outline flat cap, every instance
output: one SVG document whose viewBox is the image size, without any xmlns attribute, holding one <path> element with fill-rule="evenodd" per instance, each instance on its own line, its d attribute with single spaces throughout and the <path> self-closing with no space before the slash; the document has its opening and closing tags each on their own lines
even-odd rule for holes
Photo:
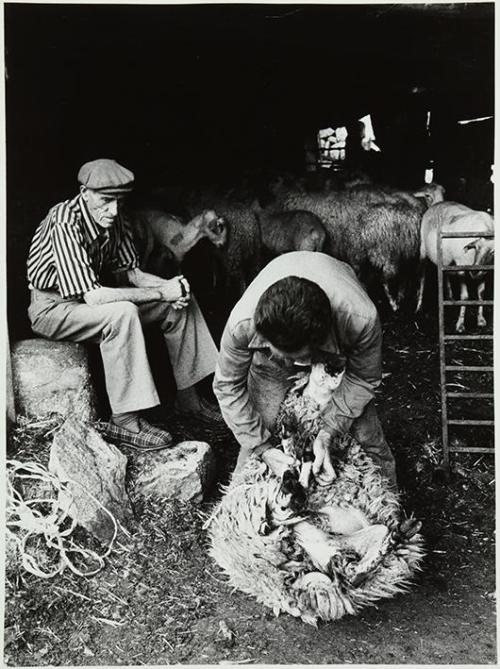
<svg viewBox="0 0 500 669">
<path fill-rule="evenodd" d="M 133 188 L 134 180 L 134 175 L 131 171 L 120 165 L 116 161 L 109 159 L 99 159 L 85 163 L 80 169 L 78 175 L 78 182 L 90 189 L 109 194 L 117 194 L 129 192 Z"/>
</svg>

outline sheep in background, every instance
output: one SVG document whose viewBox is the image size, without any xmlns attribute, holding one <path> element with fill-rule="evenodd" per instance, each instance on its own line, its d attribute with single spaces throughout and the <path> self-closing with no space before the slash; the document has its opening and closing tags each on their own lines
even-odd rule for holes
<svg viewBox="0 0 500 669">
<path fill-rule="evenodd" d="M 410 193 L 394 189 L 366 185 L 339 192 L 305 194 L 292 189 L 278 180 L 271 185 L 276 207 L 286 210 L 303 209 L 315 213 L 322 221 L 328 235 L 324 251 L 350 264 L 361 279 L 368 266 L 381 274 L 383 288 L 393 311 L 398 311 L 404 292 L 401 284 L 396 299 L 391 294 L 389 282 L 397 277 L 407 262 L 417 263 L 420 255 L 420 225 L 422 216 L 426 208 L 424 193 L 437 199 L 442 196 L 440 186 L 430 184 L 420 191 L 418 197 Z"/>
<path fill-rule="evenodd" d="M 309 211 L 300 210 L 284 211 L 275 210 L 272 206 L 257 210 L 264 254 L 270 259 L 287 252 L 303 250 L 319 251 L 323 249 L 326 239 L 326 231 L 321 221 L 317 215 Z"/>
<path fill-rule="evenodd" d="M 466 206 L 455 202 L 445 201 L 433 205 L 424 214 L 421 225 L 421 261 L 428 259 L 437 265 L 437 249 L 439 224 L 443 230 L 449 232 L 474 231 L 488 233 L 494 233 L 494 221 L 491 215 L 485 212 L 473 210 Z M 490 238 L 442 238 L 443 265 L 477 265 L 492 264 L 494 255 L 494 240 Z M 469 272 L 469 276 L 478 282 L 477 291 L 479 301 L 483 299 L 485 288 L 485 272 Z M 468 300 L 468 292 L 465 272 L 457 272 L 460 283 L 460 300 Z M 465 329 L 465 308 L 462 304 L 455 327 L 456 332 L 463 333 Z M 421 276 L 417 304 L 417 313 L 420 309 L 422 304 L 425 281 L 425 272 L 423 268 Z M 487 324 L 483 314 L 483 308 L 480 304 L 477 315 L 477 326 L 482 328 Z M 446 274 L 445 283 L 448 299 L 452 299 L 452 292 L 449 278 Z"/>
<path fill-rule="evenodd" d="M 427 184 L 418 191 L 414 193 L 414 197 L 421 197 L 425 200 L 427 207 L 431 207 L 433 205 L 444 201 L 445 197 L 445 188 L 438 184 L 434 183 Z"/>
<path fill-rule="evenodd" d="M 226 223 L 212 210 L 203 210 L 188 222 L 183 222 L 181 218 L 156 209 L 138 209 L 128 213 L 127 217 L 133 229 L 135 243 L 139 252 L 141 269 L 160 276 L 168 275 L 177 270 L 185 256 L 201 239 L 206 238 L 218 248 L 226 244 L 227 232 Z"/>
<path fill-rule="evenodd" d="M 230 202 L 225 199 L 198 195 L 190 198 L 186 206 L 191 215 L 196 215 L 209 204 L 225 222 L 226 228 L 225 242 L 218 247 L 218 257 L 222 266 L 224 299 L 231 308 L 243 293 L 249 284 L 262 268 L 262 247 L 259 222 L 253 205 L 240 202 Z"/>
<path fill-rule="evenodd" d="M 290 251 L 303 250 L 321 251 L 326 240 L 326 231 L 321 221 L 314 213 L 307 211 L 286 211 L 278 210 L 271 206 L 263 208 L 257 199 L 252 199 L 250 190 L 237 194 L 236 189 L 223 196 L 216 196 L 212 193 L 208 192 L 194 194 L 188 199 L 187 208 L 191 216 L 207 205 L 212 208 L 222 217 L 226 224 L 226 242 L 219 246 L 219 255 L 223 267 L 225 296 L 232 306 L 267 261 L 273 257 Z"/>
</svg>

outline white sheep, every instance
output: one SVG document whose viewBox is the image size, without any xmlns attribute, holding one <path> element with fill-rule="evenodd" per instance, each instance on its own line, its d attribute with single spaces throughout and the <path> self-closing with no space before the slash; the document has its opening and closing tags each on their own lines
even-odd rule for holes
<svg viewBox="0 0 500 669">
<path fill-rule="evenodd" d="M 473 210 L 462 204 L 449 201 L 444 201 L 431 206 L 424 214 L 421 225 L 421 260 L 427 259 L 437 265 L 438 228 L 440 224 L 444 232 L 473 232 L 493 234 L 494 230 L 494 221 L 491 215 L 485 212 Z M 493 263 L 494 249 L 494 240 L 490 238 L 474 237 L 470 236 L 463 238 L 442 238 L 442 265 L 484 265 Z M 485 272 L 469 272 L 469 276 L 478 282 L 477 291 L 479 301 L 483 299 L 485 288 Z M 460 301 L 469 299 L 465 272 L 455 272 L 460 282 Z M 421 308 L 425 283 L 425 268 L 422 268 L 417 301 L 417 313 Z M 456 332 L 463 333 L 465 329 L 465 305 L 462 304 L 455 327 Z M 487 324 L 483 314 L 483 307 L 479 305 L 477 317 L 477 326 L 482 328 Z M 452 299 L 452 292 L 448 274 L 445 274 L 445 285 L 448 299 Z"/>
</svg>

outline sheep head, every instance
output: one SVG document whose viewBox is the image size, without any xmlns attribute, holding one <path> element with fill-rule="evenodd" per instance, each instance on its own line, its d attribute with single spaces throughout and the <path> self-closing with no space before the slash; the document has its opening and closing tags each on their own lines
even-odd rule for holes
<svg viewBox="0 0 500 669">
<path fill-rule="evenodd" d="M 444 201 L 445 197 L 445 191 L 444 187 L 436 183 L 427 184 L 417 192 L 413 193 L 414 197 L 422 198 L 425 200 L 427 207 L 429 207 L 437 203 Z"/>
<path fill-rule="evenodd" d="M 218 249 L 226 245 L 228 233 L 227 221 L 222 216 L 218 216 L 214 210 L 207 210 L 202 212 L 200 219 L 200 225 L 209 241 L 215 245 Z"/>
<path fill-rule="evenodd" d="M 474 258 L 471 264 L 476 265 L 490 265 L 494 264 L 494 240 L 486 238 L 478 238 L 473 240 L 464 246 L 464 251 L 474 251 Z M 470 271 L 469 273 L 472 279 L 479 279 L 485 276 L 486 272 L 484 271 Z"/>
</svg>

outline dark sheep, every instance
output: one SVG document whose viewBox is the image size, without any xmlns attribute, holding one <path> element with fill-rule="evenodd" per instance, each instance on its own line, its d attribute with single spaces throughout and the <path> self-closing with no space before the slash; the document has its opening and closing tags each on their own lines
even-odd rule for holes
<svg viewBox="0 0 500 669">
<path fill-rule="evenodd" d="M 269 207 L 258 211 L 258 216 L 264 253 L 269 259 L 281 254 L 298 250 L 321 251 L 324 246 L 326 238 L 326 231 L 319 217 L 312 212 L 303 210 L 281 211 Z"/>
<path fill-rule="evenodd" d="M 237 301 L 263 266 L 261 234 L 256 212 L 257 205 L 237 202 L 231 202 L 213 197 L 201 197 L 195 202 L 192 198 L 187 205 L 190 215 L 194 216 L 205 208 L 209 201 L 212 209 L 226 222 L 226 242 L 216 251 L 222 270 L 222 279 L 220 287 L 223 292 L 225 301 L 231 306 Z"/>
</svg>

